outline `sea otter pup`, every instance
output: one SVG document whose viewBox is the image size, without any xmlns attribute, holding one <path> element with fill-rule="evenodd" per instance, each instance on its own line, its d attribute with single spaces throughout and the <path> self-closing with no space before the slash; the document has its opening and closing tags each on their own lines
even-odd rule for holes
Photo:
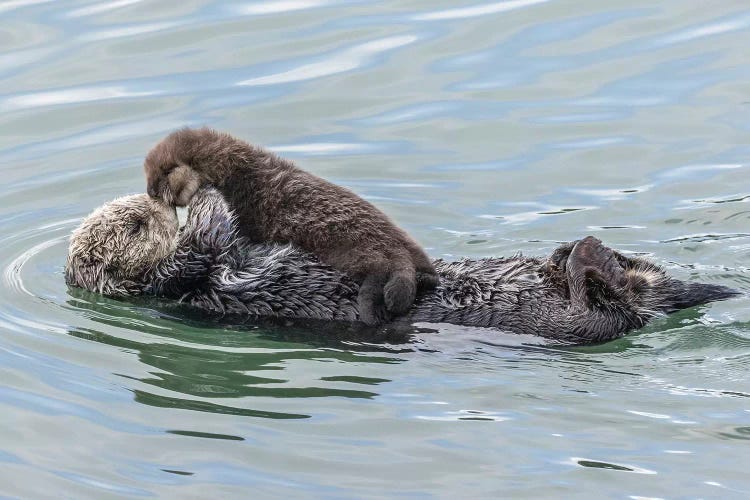
<svg viewBox="0 0 750 500">
<path fill-rule="evenodd" d="M 215 189 L 200 189 L 190 203 L 187 222 L 179 232 L 172 208 L 140 194 L 112 201 L 91 214 L 72 235 L 65 273 L 67 283 L 113 296 L 147 294 L 171 298 L 209 312 L 241 318 L 256 317 L 306 318 L 350 322 L 361 321 L 357 282 L 294 246 L 269 243 L 255 244 L 238 234 L 237 222 L 227 203 Z M 494 327 L 510 332 L 537 335 L 565 343 L 582 344 L 611 340 L 647 323 L 652 317 L 738 294 L 725 286 L 685 282 L 671 278 L 660 267 L 641 259 L 627 257 L 603 245 L 597 238 L 589 237 L 559 247 L 550 258 L 492 258 L 434 263 L 441 279 L 439 287 L 420 296 L 412 307 L 393 323 L 440 322 L 482 327 Z"/>
<path fill-rule="evenodd" d="M 358 304 L 361 320 L 369 324 L 380 324 L 392 314 L 403 314 L 414 302 L 417 290 L 435 288 L 439 279 L 430 260 L 419 245 L 377 208 L 352 192 L 296 167 L 293 163 L 224 133 L 203 129 L 182 129 L 167 136 L 148 153 L 144 163 L 148 195 L 178 206 L 186 206 L 200 186 L 212 185 L 221 192 L 238 217 L 241 234 L 256 243 L 269 241 L 293 244 L 319 257 L 322 261 L 347 274 L 359 284 Z"/>
</svg>

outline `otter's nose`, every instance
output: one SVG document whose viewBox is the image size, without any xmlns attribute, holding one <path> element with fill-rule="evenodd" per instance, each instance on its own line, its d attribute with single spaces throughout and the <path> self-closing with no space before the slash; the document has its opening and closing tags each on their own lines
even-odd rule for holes
<svg viewBox="0 0 750 500">
<path fill-rule="evenodd" d="M 155 198 L 159 198 L 158 194 L 159 195 L 157 187 L 152 183 L 147 184 L 147 193 L 150 197 Z"/>
</svg>

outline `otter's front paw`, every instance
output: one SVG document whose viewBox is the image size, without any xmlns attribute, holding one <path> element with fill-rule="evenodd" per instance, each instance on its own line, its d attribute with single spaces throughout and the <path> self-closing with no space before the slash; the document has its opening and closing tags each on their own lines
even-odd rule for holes
<svg viewBox="0 0 750 500">
<path fill-rule="evenodd" d="M 611 248 L 607 247 L 598 239 L 592 236 L 589 236 L 576 243 L 576 244 L 568 259 L 568 273 L 572 276 L 576 274 L 579 269 L 590 268 L 595 269 L 604 281 L 611 287 L 620 287 L 624 286 L 625 282 L 624 270 L 616 254 Z"/>
<path fill-rule="evenodd" d="M 572 242 L 565 243 L 558 247 L 548 259 L 548 265 L 563 272 L 565 271 L 567 264 L 567 260 L 575 246 L 580 240 L 576 240 Z"/>
<path fill-rule="evenodd" d="M 591 236 L 589 236 L 576 243 L 566 262 L 566 272 L 568 276 L 569 289 L 571 301 L 588 307 L 614 300 L 621 295 L 622 288 L 625 284 L 626 280 L 623 269 L 613 250 L 603 245 L 601 241 Z"/>
</svg>

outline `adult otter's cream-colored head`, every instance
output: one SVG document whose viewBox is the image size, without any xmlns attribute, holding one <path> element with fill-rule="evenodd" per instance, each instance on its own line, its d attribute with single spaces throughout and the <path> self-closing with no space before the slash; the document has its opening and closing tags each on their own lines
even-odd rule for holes
<svg viewBox="0 0 750 500">
<path fill-rule="evenodd" d="M 71 237 L 65 272 L 66 280 L 69 284 L 107 295 L 130 295 L 138 292 L 139 286 L 153 266 L 174 251 L 178 226 L 178 219 L 174 208 L 145 194 L 139 194 L 118 198 L 100 207 L 83 220 Z"/>
</svg>

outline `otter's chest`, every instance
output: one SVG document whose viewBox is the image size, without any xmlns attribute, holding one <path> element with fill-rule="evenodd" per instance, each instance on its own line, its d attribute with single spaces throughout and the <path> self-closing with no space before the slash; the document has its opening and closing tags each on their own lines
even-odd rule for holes
<svg viewBox="0 0 750 500">
<path fill-rule="evenodd" d="M 542 269 L 542 262 L 538 259 L 518 257 L 509 259 L 493 258 L 461 261 L 448 263 L 441 261 L 435 263 L 441 278 L 439 294 L 443 303 L 456 307 L 479 305 L 499 308 L 512 307 L 532 295 L 549 287 Z"/>
</svg>

